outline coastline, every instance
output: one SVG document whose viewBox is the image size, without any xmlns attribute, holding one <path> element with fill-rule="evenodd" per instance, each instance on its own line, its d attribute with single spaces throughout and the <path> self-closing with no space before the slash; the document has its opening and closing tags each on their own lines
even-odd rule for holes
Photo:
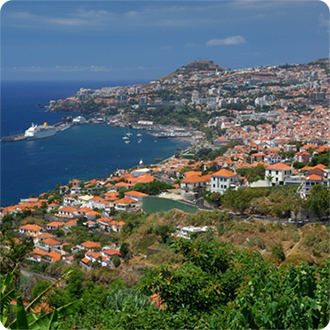
<svg viewBox="0 0 330 330">
<path fill-rule="evenodd" d="M 145 164 L 156 164 L 155 159 L 167 159 L 174 156 L 178 148 L 181 152 L 192 146 L 193 139 L 158 139 L 156 144 L 153 137 L 143 134 L 142 143 L 137 143 L 138 139 L 135 134 L 131 139 L 132 143 L 127 145 L 122 138 L 125 133 L 125 128 L 104 125 L 89 124 L 72 126 L 71 128 L 60 132 L 55 136 L 43 139 L 19 141 L 15 143 L 0 143 L 1 147 L 2 157 L 2 171 L 1 206 L 6 206 L 17 203 L 20 199 L 33 195 L 37 196 L 41 193 L 52 190 L 59 183 L 64 184 L 75 178 L 82 180 L 89 180 L 95 178 L 106 178 L 118 169 L 128 170 L 138 165 L 141 158 Z"/>
</svg>

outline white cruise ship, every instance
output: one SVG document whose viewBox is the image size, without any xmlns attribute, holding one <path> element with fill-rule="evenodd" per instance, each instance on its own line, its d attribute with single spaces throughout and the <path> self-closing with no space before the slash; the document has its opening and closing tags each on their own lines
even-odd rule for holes
<svg viewBox="0 0 330 330">
<path fill-rule="evenodd" d="M 84 124 L 86 123 L 86 119 L 82 116 L 78 116 L 74 118 L 72 122 L 73 122 L 73 124 L 77 125 Z"/>
<path fill-rule="evenodd" d="M 55 135 L 57 132 L 56 128 L 53 126 L 47 126 L 49 125 L 45 122 L 43 125 L 36 125 L 32 123 L 31 127 L 25 131 L 25 137 L 28 139 L 37 139 L 49 137 Z"/>
</svg>

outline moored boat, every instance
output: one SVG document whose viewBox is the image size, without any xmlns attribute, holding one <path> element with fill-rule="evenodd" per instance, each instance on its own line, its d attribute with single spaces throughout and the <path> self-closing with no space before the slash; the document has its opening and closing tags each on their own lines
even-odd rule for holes
<svg viewBox="0 0 330 330">
<path fill-rule="evenodd" d="M 84 124 L 86 123 L 86 119 L 82 116 L 78 116 L 76 117 L 72 120 L 73 124 L 78 125 Z"/>
<path fill-rule="evenodd" d="M 43 125 L 36 125 L 32 123 L 31 127 L 26 130 L 24 136 L 28 139 L 37 139 L 49 137 L 55 135 L 57 132 L 56 128 L 53 126 L 49 126 L 46 121 Z"/>
</svg>

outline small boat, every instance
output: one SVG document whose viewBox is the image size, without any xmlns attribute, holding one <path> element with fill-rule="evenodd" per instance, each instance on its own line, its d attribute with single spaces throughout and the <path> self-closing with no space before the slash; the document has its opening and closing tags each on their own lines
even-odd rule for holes
<svg viewBox="0 0 330 330">
<path fill-rule="evenodd" d="M 139 137 L 143 135 L 140 133 L 138 133 L 137 136 L 139 136 Z"/>
<path fill-rule="evenodd" d="M 138 143 L 141 143 L 142 141 L 142 139 L 140 139 L 139 138 Z"/>
<path fill-rule="evenodd" d="M 124 140 L 128 140 L 130 138 L 126 136 L 123 137 Z"/>
<path fill-rule="evenodd" d="M 130 144 L 130 140 L 125 140 L 126 145 L 127 144 Z"/>
</svg>

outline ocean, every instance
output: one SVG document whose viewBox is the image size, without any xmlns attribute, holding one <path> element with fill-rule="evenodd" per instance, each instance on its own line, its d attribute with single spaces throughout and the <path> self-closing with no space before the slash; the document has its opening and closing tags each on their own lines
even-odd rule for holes
<svg viewBox="0 0 330 330">
<path fill-rule="evenodd" d="M 51 137 L 38 140 L 11 142 L 0 142 L 1 148 L 1 185 L 0 206 L 6 206 L 18 203 L 21 198 L 27 198 L 33 195 L 37 196 L 41 193 L 54 189 L 58 183 L 65 184 L 71 179 L 88 180 L 95 178 L 103 179 L 107 177 L 117 169 L 126 169 L 138 165 L 141 159 L 145 165 L 155 163 L 155 158 L 166 158 L 176 153 L 178 149 L 187 147 L 188 143 L 173 139 L 158 139 L 146 134 L 146 131 L 130 130 L 132 135 L 130 144 L 125 144 L 123 137 L 127 131 L 123 128 L 115 127 L 103 124 L 86 124 L 79 126 L 74 126 Z M 48 105 L 49 101 L 67 97 L 76 93 L 81 87 L 88 88 L 99 88 L 107 86 L 120 86 L 147 82 L 125 82 L 1 82 L 1 137 L 13 134 L 23 133 L 32 123 L 41 124 L 46 121 L 51 125 L 60 121 L 63 116 L 68 115 L 76 116 L 78 114 L 56 113 L 46 112 L 44 108 L 39 108 L 36 104 Z M 136 142 L 142 138 L 142 143 Z M 136 136 L 139 132 L 143 136 Z"/>
</svg>

